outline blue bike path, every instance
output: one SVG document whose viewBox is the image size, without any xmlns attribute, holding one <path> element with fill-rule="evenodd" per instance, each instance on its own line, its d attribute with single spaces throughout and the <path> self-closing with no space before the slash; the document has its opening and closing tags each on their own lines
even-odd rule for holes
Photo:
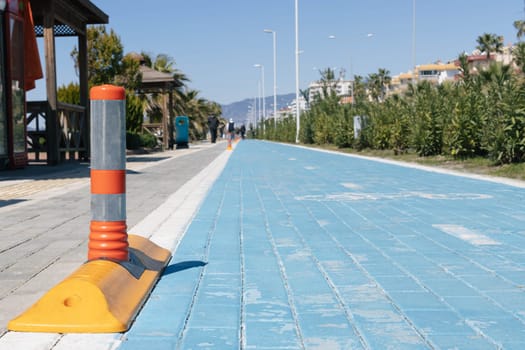
<svg viewBox="0 0 525 350">
<path fill-rule="evenodd" d="M 237 144 L 224 169 L 207 195 L 159 282 L 119 347 L 123 350 L 149 349 L 525 349 L 525 189 L 501 183 L 407 167 L 340 154 L 260 141 L 246 140 Z"/>
</svg>

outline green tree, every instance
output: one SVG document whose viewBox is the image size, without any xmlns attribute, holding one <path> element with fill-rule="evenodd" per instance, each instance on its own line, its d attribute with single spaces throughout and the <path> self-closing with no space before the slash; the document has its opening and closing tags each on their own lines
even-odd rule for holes
<svg viewBox="0 0 525 350">
<path fill-rule="evenodd" d="M 480 76 L 485 84 L 488 86 L 490 91 L 495 92 L 498 97 L 500 97 L 505 85 L 511 82 L 512 76 L 512 69 L 510 65 L 503 64 L 499 62 L 493 62 L 489 65 L 488 69 L 480 72 Z"/>
<path fill-rule="evenodd" d="M 132 91 L 126 89 L 126 127 L 127 131 L 134 133 L 139 133 L 142 131 L 143 115 L 143 100 Z"/>
<path fill-rule="evenodd" d="M 140 64 L 135 55 L 129 54 L 124 56 L 120 64 L 119 74 L 113 78 L 113 83 L 120 86 L 124 86 L 127 90 L 132 91 L 136 91 L 140 86 L 142 79 L 142 75 L 139 68 Z"/>
<path fill-rule="evenodd" d="M 471 81 L 467 84 L 457 84 L 452 87 L 453 98 L 452 99 L 453 107 L 451 113 L 451 121 L 447 124 L 444 138 L 444 142 L 450 154 L 455 157 L 461 158 L 477 156 L 481 156 L 485 154 L 484 142 L 483 141 L 486 133 L 487 113 L 486 99 L 482 92 L 480 81 Z"/>
<path fill-rule="evenodd" d="M 406 153 L 410 146 L 410 127 L 411 123 L 410 118 L 410 107 L 406 100 L 402 99 L 397 94 L 386 101 L 390 103 L 388 107 L 392 112 L 393 119 L 391 125 L 390 138 L 389 142 L 394 151 L 395 154 L 401 154 Z"/>
<path fill-rule="evenodd" d="M 335 79 L 335 72 L 332 68 L 328 68 L 319 71 L 321 77 L 318 82 L 321 87 L 320 91 L 314 97 L 314 101 L 310 101 L 308 102 L 315 103 L 325 98 L 336 94 L 335 88 L 337 83 Z"/>
<path fill-rule="evenodd" d="M 210 107 L 212 106 L 209 101 L 203 98 L 198 97 L 199 92 L 196 90 L 188 90 L 184 97 L 184 114 L 188 116 L 190 121 L 190 138 L 194 140 L 198 140 L 204 138 L 206 134 L 208 129 L 207 124 L 208 116 L 210 113 Z"/>
<path fill-rule="evenodd" d="M 71 83 L 66 86 L 60 86 L 57 91 L 57 100 L 64 103 L 80 105 L 80 88 L 78 83 Z"/>
<path fill-rule="evenodd" d="M 302 96 L 305 100 L 306 104 L 309 105 L 310 103 L 310 88 L 309 88 L 302 90 L 300 88 L 300 96 Z"/>
<path fill-rule="evenodd" d="M 333 132 L 333 137 L 334 143 L 337 147 L 342 148 L 351 147 L 353 143 L 353 117 L 351 113 L 351 106 L 343 105 L 338 110 L 336 117 L 335 126 Z"/>
<path fill-rule="evenodd" d="M 525 160 L 525 87 L 523 81 L 519 81 L 514 74 L 510 66 L 497 62 L 491 64 L 487 70 L 482 73 L 481 77 L 483 84 L 483 92 L 486 96 L 488 104 L 487 106 L 488 120 L 486 140 L 490 157 L 500 163 L 520 162 Z"/>
<path fill-rule="evenodd" d="M 206 109 L 207 109 L 209 115 L 211 115 L 219 117 L 222 115 L 222 108 L 220 104 L 216 102 L 210 101 L 209 102 L 208 100 Z"/>
<path fill-rule="evenodd" d="M 359 75 L 355 75 L 353 79 L 354 79 L 353 86 L 354 91 L 353 94 L 354 101 L 354 105 L 358 106 L 360 104 L 364 104 L 367 99 L 366 86 L 364 82 L 364 78 L 363 77 Z"/>
<path fill-rule="evenodd" d="M 118 35 L 111 29 L 108 34 L 105 25 L 91 26 L 87 28 L 87 45 L 88 67 L 88 79 L 90 86 L 113 83 L 116 76 L 121 74 L 122 68 L 121 64 L 123 57 L 123 46 Z M 74 48 L 71 54 L 75 62 L 75 66 L 78 73 L 78 49 Z"/>
<path fill-rule="evenodd" d="M 104 25 L 88 27 L 87 31 L 88 63 L 88 85 L 91 87 L 103 84 L 111 84 L 122 86 L 126 89 L 126 126 L 128 131 L 138 132 L 141 128 L 142 116 L 142 102 L 134 97 L 134 92 L 141 82 L 141 76 L 137 64 L 132 58 L 123 56 L 123 46 L 118 35 L 112 29 L 109 33 Z M 75 47 L 71 53 L 78 71 L 78 49 Z"/>
<path fill-rule="evenodd" d="M 519 67 L 522 73 L 525 73 L 525 44 L 524 42 L 520 42 L 514 47 L 513 52 L 513 57 L 517 66 Z"/>
<path fill-rule="evenodd" d="M 444 114 L 442 110 L 444 105 L 442 100 L 439 97 L 438 91 L 433 85 L 426 81 L 419 83 L 416 98 L 416 102 L 414 106 L 414 120 L 413 131 L 414 145 L 417 151 L 420 156 L 430 156 L 442 154 L 443 140 L 443 129 L 444 123 L 443 116 Z"/>
<path fill-rule="evenodd" d="M 379 102 L 384 101 L 386 93 L 391 82 L 390 72 L 384 68 L 380 68 L 377 73 L 369 74 L 368 85 L 371 95 L 373 99 Z"/>
<path fill-rule="evenodd" d="M 495 34 L 489 33 L 485 33 L 478 37 L 477 40 L 478 45 L 475 47 L 486 54 L 487 60 L 490 59 L 490 53 L 498 53 L 502 52 L 503 44 L 503 37 Z"/>
<path fill-rule="evenodd" d="M 182 72 L 176 68 L 176 63 L 173 58 L 165 54 L 159 54 L 153 59 L 147 52 L 141 52 L 139 59 L 148 67 L 163 73 L 167 73 L 173 76 L 173 88 L 172 92 L 173 100 L 174 115 L 184 115 L 184 104 L 186 100 L 185 93 L 186 83 L 190 81 L 188 77 Z M 151 93 L 144 96 L 146 98 L 144 114 L 145 113 L 149 115 L 152 121 L 160 121 L 162 114 L 163 96 L 159 94 Z"/>
<path fill-rule="evenodd" d="M 513 22 L 513 25 L 517 31 L 516 35 L 518 40 L 521 41 L 521 39 L 525 34 L 525 21 L 521 20 L 517 20 Z"/>
<path fill-rule="evenodd" d="M 519 42 L 515 46 L 513 49 L 513 57 L 515 61 L 517 66 L 521 69 L 521 74 L 525 73 L 525 44 L 521 40 L 525 33 L 525 20 L 516 20 L 513 24 L 517 31 L 516 35 Z"/>
<path fill-rule="evenodd" d="M 334 82 L 335 78 L 335 70 L 334 70 L 330 68 L 325 68 L 327 69 L 321 70 L 319 72 L 321 76 L 320 82 L 330 84 Z"/>
<path fill-rule="evenodd" d="M 467 82 L 471 80 L 471 76 L 470 69 L 468 61 L 468 55 L 464 53 L 463 53 L 458 56 L 460 75 L 461 79 L 465 82 Z"/>
<path fill-rule="evenodd" d="M 142 78 L 139 65 L 144 64 L 158 71 L 171 74 L 173 78 L 173 110 L 169 114 L 176 115 L 189 115 L 191 122 L 191 136 L 198 139 L 205 134 L 208 114 L 220 116 L 222 112 L 219 104 L 199 97 L 197 90 L 188 90 L 186 84 L 190 80 L 183 72 L 177 69 L 175 61 L 169 56 L 165 54 L 158 54 L 153 60 L 150 55 L 143 52 L 139 55 L 133 54 L 123 55 L 123 46 L 118 35 L 113 30 L 107 31 L 105 25 L 88 27 L 87 31 L 88 45 L 88 82 L 90 87 L 102 84 L 115 84 L 126 88 L 126 121 L 128 132 L 137 133 L 141 131 L 143 117 L 146 112 L 154 120 L 160 121 L 161 115 L 161 107 L 164 102 L 161 96 L 156 94 L 140 95 L 136 94 L 141 84 Z M 66 87 L 61 87 L 60 100 L 64 102 L 77 103 L 73 96 L 78 86 L 71 85 Z M 78 72 L 78 49 L 74 48 L 71 54 Z"/>
</svg>

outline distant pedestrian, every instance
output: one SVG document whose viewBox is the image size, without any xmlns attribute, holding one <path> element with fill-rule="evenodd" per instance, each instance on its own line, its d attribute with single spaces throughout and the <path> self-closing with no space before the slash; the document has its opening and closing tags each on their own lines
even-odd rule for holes
<svg viewBox="0 0 525 350">
<path fill-rule="evenodd" d="M 218 125 L 219 127 L 219 122 L 217 116 L 213 115 L 208 117 L 208 124 L 211 137 L 211 142 L 216 144 Z"/>
<path fill-rule="evenodd" d="M 232 141 L 234 140 L 235 134 L 235 125 L 233 119 L 230 119 L 228 125 L 227 124 L 228 140 L 228 149 L 231 149 L 232 145 Z"/>
<path fill-rule="evenodd" d="M 235 136 L 235 124 L 233 120 L 234 119 L 230 119 L 229 121 L 227 130 L 229 135 L 228 136 L 230 140 L 230 141 L 234 141 L 233 140 Z"/>
<path fill-rule="evenodd" d="M 244 124 L 243 124 L 240 129 L 240 134 L 242 139 L 246 138 L 245 137 L 246 129 Z"/>
</svg>

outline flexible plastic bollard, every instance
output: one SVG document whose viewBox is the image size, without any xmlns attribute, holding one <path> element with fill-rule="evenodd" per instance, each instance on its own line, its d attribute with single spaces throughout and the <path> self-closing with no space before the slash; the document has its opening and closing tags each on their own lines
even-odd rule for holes
<svg viewBox="0 0 525 350">
<path fill-rule="evenodd" d="M 229 133 L 228 138 L 227 150 L 229 150 L 229 151 L 233 150 L 232 143 L 232 138 L 230 134 Z"/>
<path fill-rule="evenodd" d="M 69 276 L 50 290 L 36 303 L 23 313 L 8 323 L 8 329 L 12 331 L 33 332 L 78 333 L 100 333 L 123 332 L 127 330 L 151 291 L 171 257 L 171 252 L 140 236 L 126 234 L 125 162 L 125 93 L 123 88 L 110 85 L 102 85 L 91 90 L 91 122 L 92 128 L 91 139 L 92 149 L 91 172 L 91 209 L 92 213 L 88 249 L 88 261 Z"/>
<path fill-rule="evenodd" d="M 113 259 L 119 261 L 125 261 L 129 259 L 126 227 L 125 143 L 125 88 L 108 85 L 102 85 L 91 89 L 90 93 L 91 103 L 91 207 L 92 219 L 90 227 L 88 261 L 100 258 Z"/>
</svg>

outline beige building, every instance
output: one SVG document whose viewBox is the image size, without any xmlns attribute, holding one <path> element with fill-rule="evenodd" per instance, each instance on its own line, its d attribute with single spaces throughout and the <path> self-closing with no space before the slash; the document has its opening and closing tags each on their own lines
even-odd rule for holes
<svg viewBox="0 0 525 350">
<path fill-rule="evenodd" d="M 419 82 L 422 81 L 428 81 L 435 84 L 441 84 L 447 81 L 456 81 L 461 73 L 459 60 L 455 60 L 447 63 L 438 62 L 429 64 L 418 65 L 414 76 L 412 72 L 402 73 L 393 77 L 389 89 L 388 94 L 400 93 L 405 92 L 414 79 Z M 500 62 L 509 65 L 514 65 L 512 52 L 513 46 L 505 46 L 501 53 L 497 53 L 490 54 L 488 58 L 486 54 L 476 50 L 467 56 L 468 65 L 471 73 L 476 73 L 487 68 L 491 62 Z"/>
</svg>

